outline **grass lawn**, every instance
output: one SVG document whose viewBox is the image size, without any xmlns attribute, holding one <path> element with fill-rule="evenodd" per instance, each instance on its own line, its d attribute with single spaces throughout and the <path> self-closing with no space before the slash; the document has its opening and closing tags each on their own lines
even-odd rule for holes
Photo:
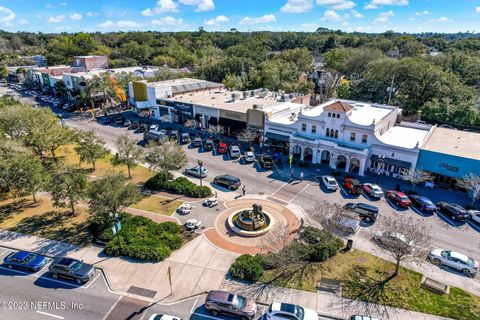
<svg viewBox="0 0 480 320">
<path fill-rule="evenodd" d="M 35 236 L 71 243 L 77 245 L 86 245 L 92 242 L 92 237 L 86 228 L 89 215 L 86 208 L 76 208 L 78 212 L 73 217 L 68 210 L 53 208 L 51 201 L 45 197 L 39 197 L 36 204 L 29 198 L 23 198 L 0 200 L 0 229 L 5 229 Z"/>
<path fill-rule="evenodd" d="M 340 253 L 323 263 L 312 263 L 302 268 L 291 269 L 288 275 L 277 278 L 282 270 L 272 270 L 265 273 L 261 282 L 271 282 L 277 285 L 311 291 L 315 291 L 317 283 L 322 278 L 340 280 L 343 284 L 342 295 L 347 298 L 359 297 L 363 300 L 367 300 L 365 296 L 358 293 L 357 289 L 359 283 L 366 285 L 386 279 L 394 270 L 394 264 L 359 250 L 355 250 L 346 254 Z M 439 295 L 419 287 L 423 275 L 414 271 L 402 268 L 399 275 L 385 285 L 382 296 L 382 304 L 457 319 L 480 319 L 480 298 L 458 288 L 451 288 L 449 295 Z"/>
<path fill-rule="evenodd" d="M 90 175 L 98 177 L 104 174 L 105 172 L 114 170 L 115 171 L 122 172 L 125 176 L 129 176 L 128 175 L 127 167 L 123 165 L 117 166 L 113 166 L 111 162 L 113 155 L 109 154 L 104 158 L 96 161 L 96 169 L 94 172 L 91 164 L 83 162 L 80 166 L 83 168 L 91 170 Z M 131 169 L 131 173 L 132 177 L 131 181 L 137 183 L 142 183 L 144 182 L 154 175 L 154 172 L 147 168 L 139 165 Z M 73 145 L 65 147 L 61 147 L 57 153 L 59 157 L 63 157 L 66 162 L 70 164 L 79 165 L 79 157 L 75 151 Z"/>
<path fill-rule="evenodd" d="M 130 207 L 134 208 L 147 211 L 154 213 L 170 216 L 174 213 L 177 208 L 182 204 L 182 201 L 174 200 L 156 196 L 145 196 L 142 200 L 135 204 Z"/>
</svg>

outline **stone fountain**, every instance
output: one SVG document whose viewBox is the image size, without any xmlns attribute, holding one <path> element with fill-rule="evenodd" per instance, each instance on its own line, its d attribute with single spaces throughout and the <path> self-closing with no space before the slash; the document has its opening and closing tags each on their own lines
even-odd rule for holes
<svg viewBox="0 0 480 320">
<path fill-rule="evenodd" d="M 269 231 L 273 224 L 273 219 L 268 213 L 264 211 L 261 205 L 254 204 L 251 209 L 244 209 L 238 210 L 234 212 L 229 216 L 228 220 L 228 224 L 231 230 L 237 234 L 252 237 L 263 235 Z"/>
</svg>

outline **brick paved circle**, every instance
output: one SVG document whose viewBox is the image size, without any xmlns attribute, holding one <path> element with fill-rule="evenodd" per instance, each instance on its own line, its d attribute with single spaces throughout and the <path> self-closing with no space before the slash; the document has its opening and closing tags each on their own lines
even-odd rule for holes
<svg viewBox="0 0 480 320">
<path fill-rule="evenodd" d="M 215 223 L 215 227 L 209 229 L 204 232 L 204 236 L 214 245 L 226 251 L 242 254 L 250 254 L 265 253 L 278 250 L 294 239 L 296 232 L 299 228 L 300 224 L 295 214 L 285 207 L 277 203 L 263 199 L 241 199 L 229 201 L 226 204 L 227 209 L 220 213 L 217 217 Z M 263 210 L 269 213 L 273 218 L 275 222 L 271 229 L 267 234 L 256 237 L 247 237 L 239 235 L 231 231 L 228 226 L 227 219 L 230 214 L 241 209 L 251 209 L 254 203 L 263 205 Z"/>
</svg>

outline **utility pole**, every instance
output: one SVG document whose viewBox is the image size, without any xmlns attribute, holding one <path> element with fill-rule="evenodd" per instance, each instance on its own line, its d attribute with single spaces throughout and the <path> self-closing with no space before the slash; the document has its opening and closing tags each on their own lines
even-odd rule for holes
<svg viewBox="0 0 480 320">
<path fill-rule="evenodd" d="M 199 160 L 198 159 L 199 172 L 200 186 L 203 186 L 202 182 L 203 168 L 203 161 Z"/>
<path fill-rule="evenodd" d="M 389 94 L 388 101 L 387 105 L 390 105 L 392 94 L 394 84 L 395 74 L 393 74 L 390 88 L 389 90 Z"/>
<path fill-rule="evenodd" d="M 246 76 L 244 67 L 244 63 L 242 60 L 242 68 L 241 75 L 242 85 L 242 89 L 246 88 L 245 87 L 245 76 Z"/>
</svg>

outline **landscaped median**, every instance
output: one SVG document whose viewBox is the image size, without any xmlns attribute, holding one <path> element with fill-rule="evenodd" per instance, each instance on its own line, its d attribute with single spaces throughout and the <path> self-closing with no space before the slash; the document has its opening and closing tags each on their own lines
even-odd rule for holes
<svg viewBox="0 0 480 320">
<path fill-rule="evenodd" d="M 341 293 L 344 298 L 363 301 L 456 319 L 480 319 L 480 298 L 458 288 L 452 287 L 449 293 L 441 295 L 421 288 L 422 274 L 402 267 L 398 275 L 387 281 L 395 269 L 395 264 L 359 250 L 337 253 L 329 249 L 328 241 L 320 240 L 324 245 L 317 244 L 318 248 L 325 248 L 318 251 L 317 259 L 312 259 L 312 253 L 316 251 L 313 247 L 309 248 L 299 243 L 294 244 L 276 254 L 251 256 L 245 255 L 239 257 L 229 270 L 232 276 L 245 280 L 291 288 L 316 292 L 319 282 L 323 280 L 338 282 L 342 288 Z"/>
</svg>

